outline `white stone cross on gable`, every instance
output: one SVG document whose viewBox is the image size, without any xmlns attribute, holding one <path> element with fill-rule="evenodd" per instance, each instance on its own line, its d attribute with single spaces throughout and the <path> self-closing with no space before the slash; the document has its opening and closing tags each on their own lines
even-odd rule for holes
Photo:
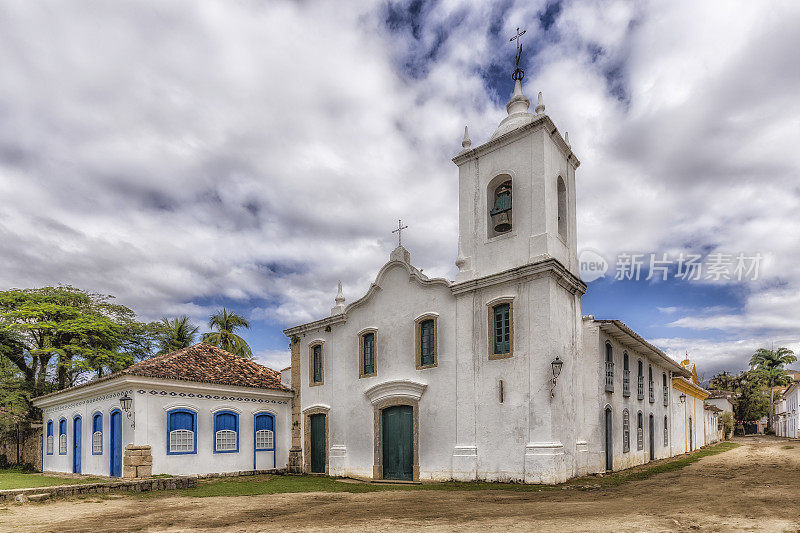
<svg viewBox="0 0 800 533">
<path fill-rule="evenodd" d="M 402 230 L 408 228 L 408 226 L 403 226 L 402 223 L 401 219 L 398 219 L 398 228 L 392 231 L 392 233 L 398 233 L 398 247 L 402 246 L 401 236 L 402 234 Z"/>
</svg>

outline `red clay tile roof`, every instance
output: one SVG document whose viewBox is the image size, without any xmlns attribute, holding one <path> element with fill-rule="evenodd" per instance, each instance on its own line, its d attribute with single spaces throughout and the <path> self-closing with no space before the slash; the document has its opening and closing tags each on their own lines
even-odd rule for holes
<svg viewBox="0 0 800 533">
<path fill-rule="evenodd" d="M 190 347 L 139 362 L 120 372 L 123 374 L 168 379 L 280 390 L 290 390 L 280 384 L 280 373 L 250 360 L 244 359 L 221 349 L 205 343 L 200 343 Z"/>
<path fill-rule="evenodd" d="M 244 359 L 221 349 L 205 343 L 200 343 L 195 345 L 139 362 L 119 372 L 59 391 L 40 396 L 36 399 L 53 396 L 66 391 L 84 387 L 125 375 L 129 375 L 205 383 L 287 391 L 292 390 L 280 384 L 280 373 L 250 360 Z"/>
</svg>

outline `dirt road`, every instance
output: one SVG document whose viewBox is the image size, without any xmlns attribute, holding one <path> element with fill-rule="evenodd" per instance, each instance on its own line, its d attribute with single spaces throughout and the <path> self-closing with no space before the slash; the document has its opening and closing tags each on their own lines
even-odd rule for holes
<svg viewBox="0 0 800 533">
<path fill-rule="evenodd" d="M 343 493 L 318 493 L 202 498 L 171 497 L 139 499 L 130 496 L 101 502 L 69 500 L 40 504 L 10 505 L 0 512 L 0 531 L 42 532 L 107 531 L 359 531 L 472 531 L 493 532 L 526 531 L 753 531 L 800 531 L 800 443 L 768 438 L 748 438 L 740 448 L 703 459 L 681 470 L 608 489 L 581 490 L 573 489 L 538 492 L 484 491 L 398 491 L 357 494 Z"/>
</svg>

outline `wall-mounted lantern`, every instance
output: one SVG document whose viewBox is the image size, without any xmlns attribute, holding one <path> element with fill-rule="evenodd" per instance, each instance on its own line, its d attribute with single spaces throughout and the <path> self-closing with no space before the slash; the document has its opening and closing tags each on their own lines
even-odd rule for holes
<svg viewBox="0 0 800 533">
<path fill-rule="evenodd" d="M 554 397 L 554 390 L 557 383 L 557 380 L 561 372 L 563 365 L 563 361 L 557 356 L 551 363 L 552 375 L 553 375 L 552 379 L 551 392 L 551 398 Z"/>
<path fill-rule="evenodd" d="M 131 422 L 131 427 L 135 430 L 135 414 L 132 410 L 132 398 L 125 393 L 120 399 L 120 404 L 123 411 Z"/>
<path fill-rule="evenodd" d="M 685 403 L 686 399 L 686 395 L 683 393 L 682 393 L 679 398 L 681 403 Z"/>
</svg>

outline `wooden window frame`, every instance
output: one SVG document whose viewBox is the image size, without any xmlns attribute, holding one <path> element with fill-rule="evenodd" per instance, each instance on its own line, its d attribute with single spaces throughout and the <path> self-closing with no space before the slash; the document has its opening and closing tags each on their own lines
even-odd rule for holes
<svg viewBox="0 0 800 533">
<path fill-rule="evenodd" d="M 605 341 L 603 348 L 603 354 L 604 370 L 603 374 L 604 378 L 604 392 L 614 393 L 614 351 L 613 346 L 610 341 Z"/>
<path fill-rule="evenodd" d="M 504 359 L 513 357 L 514 349 L 514 298 L 500 298 L 488 302 L 487 324 L 488 334 L 487 338 L 488 344 L 488 356 L 489 360 Z M 509 305 L 509 351 L 505 353 L 494 353 L 495 311 L 496 307 L 505 304 Z"/>
<path fill-rule="evenodd" d="M 623 410 L 623 453 L 626 453 L 630 451 L 630 414 L 627 408 Z"/>
<path fill-rule="evenodd" d="M 640 451 L 644 450 L 644 416 L 642 411 L 638 411 L 637 416 L 637 451 Z"/>
<path fill-rule="evenodd" d="M 358 333 L 359 357 L 359 378 L 365 378 L 377 376 L 377 349 L 378 333 L 376 328 L 367 328 Z M 364 339 L 369 334 L 373 334 L 373 371 L 370 373 L 366 373 L 365 360 Z"/>
<path fill-rule="evenodd" d="M 311 387 L 323 385 L 325 380 L 324 363 L 325 365 L 325 356 L 324 341 L 313 341 L 309 346 L 309 386 Z M 314 348 L 318 346 L 320 347 L 320 381 L 315 381 L 314 376 Z"/>
<path fill-rule="evenodd" d="M 436 313 L 425 313 L 415 319 L 415 359 L 416 369 L 419 370 L 437 367 L 439 359 L 438 346 L 439 342 L 438 329 L 438 321 L 439 315 Z M 421 324 L 429 319 L 433 321 L 434 336 L 433 349 L 434 362 L 430 364 L 422 365 L 422 341 Z"/>
</svg>

